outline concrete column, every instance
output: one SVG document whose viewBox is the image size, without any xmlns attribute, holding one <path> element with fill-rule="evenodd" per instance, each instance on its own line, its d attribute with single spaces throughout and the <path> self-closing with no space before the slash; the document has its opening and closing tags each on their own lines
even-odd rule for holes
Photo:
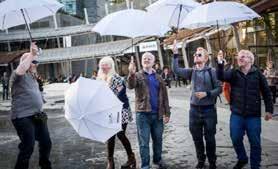
<svg viewBox="0 0 278 169">
<path fill-rule="evenodd" d="M 134 9 L 134 1 L 132 0 L 130 0 L 130 9 Z"/>
<path fill-rule="evenodd" d="M 72 61 L 70 59 L 68 62 L 69 74 L 73 75 L 72 74 Z"/>
<path fill-rule="evenodd" d="M 119 72 L 119 67 L 116 56 L 114 57 L 113 57 L 115 65 L 115 68 L 116 72 Z"/>
<path fill-rule="evenodd" d="M 85 61 L 84 71 L 84 75 L 86 78 L 87 74 L 88 62 L 87 58 Z"/>
<path fill-rule="evenodd" d="M 88 9 L 84 8 L 84 14 L 85 20 L 85 24 L 88 25 L 89 23 L 88 15 L 87 10 Z"/>
<path fill-rule="evenodd" d="M 130 9 L 130 0 L 126 0 L 126 5 L 127 9 Z"/>
<path fill-rule="evenodd" d="M 158 56 L 161 68 L 165 67 L 164 66 L 163 58 L 162 53 L 162 52 L 160 44 L 160 40 L 158 39 L 156 39 L 157 46 Z"/>
<path fill-rule="evenodd" d="M 7 42 L 8 48 L 9 53 L 11 50 L 10 42 L 9 41 Z M 5 30 L 6 34 L 10 33 L 8 31 L 8 29 Z"/>
<path fill-rule="evenodd" d="M 108 15 L 109 13 L 109 9 L 108 2 L 105 2 L 105 14 Z"/>
<path fill-rule="evenodd" d="M 182 47 L 182 53 L 184 62 L 185 68 L 189 68 L 189 64 L 187 56 L 187 54 L 186 50 L 187 44 L 186 39 L 184 42 L 183 40 Z"/>
<path fill-rule="evenodd" d="M 58 48 L 61 48 L 61 46 L 60 42 L 59 37 L 56 37 Z"/>
<path fill-rule="evenodd" d="M 57 18 L 56 19 L 56 14 L 53 15 L 54 26 L 55 30 L 58 29 Z"/>
</svg>

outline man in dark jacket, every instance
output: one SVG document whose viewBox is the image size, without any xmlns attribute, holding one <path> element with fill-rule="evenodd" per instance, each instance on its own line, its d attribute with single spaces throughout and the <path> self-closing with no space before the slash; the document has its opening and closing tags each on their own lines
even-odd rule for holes
<svg viewBox="0 0 278 169">
<path fill-rule="evenodd" d="M 267 121 L 272 118 L 273 108 L 273 104 L 271 98 L 271 93 L 267 83 L 266 78 L 262 74 L 259 69 L 253 66 L 254 60 L 254 56 L 251 51 L 246 50 L 242 50 L 238 53 L 237 62 L 239 68 L 235 69 L 235 68 L 224 71 L 224 60 L 222 55 L 218 55 L 218 65 L 217 74 L 218 78 L 222 81 L 229 82 L 231 86 L 230 101 L 230 106 L 232 114 L 230 120 L 230 134 L 233 144 L 235 150 L 237 155 L 238 161 L 234 168 L 235 169 L 240 169 L 244 167 L 248 162 L 248 158 L 244 147 L 243 140 L 246 131 L 248 137 L 251 149 L 250 157 L 251 165 L 251 169 L 259 169 L 261 160 L 261 93 L 265 103 L 265 112 L 266 110 L 265 120 Z"/>
<path fill-rule="evenodd" d="M 196 52 L 194 55 L 194 62 L 196 66 L 193 68 L 180 68 L 178 65 L 178 51 L 174 42 L 173 52 L 174 54 L 173 63 L 173 67 L 174 73 L 186 79 L 191 79 L 192 83 L 192 92 L 190 102 L 190 106 L 189 127 L 195 146 L 198 163 L 196 166 L 196 169 L 203 169 L 205 166 L 206 155 L 209 162 L 209 169 L 216 169 L 216 143 L 215 136 L 216 132 L 217 116 L 216 110 L 215 103 L 217 97 L 221 92 L 221 84 L 217 79 L 215 70 L 210 67 L 206 66 L 208 59 L 208 53 L 205 49 L 201 47 L 197 48 Z M 204 138 L 206 142 L 206 148 L 204 143 Z M 205 156 L 205 147 L 206 149 L 206 154 Z"/>
</svg>

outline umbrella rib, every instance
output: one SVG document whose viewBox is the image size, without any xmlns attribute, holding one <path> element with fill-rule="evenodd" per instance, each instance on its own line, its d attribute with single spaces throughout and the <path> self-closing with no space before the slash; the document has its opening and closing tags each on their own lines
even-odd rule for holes
<svg viewBox="0 0 278 169">
<path fill-rule="evenodd" d="M 6 17 L 6 13 L 5 15 L 4 13 L 2 25 L 2 29 L 4 29 L 4 25 Z"/>
<path fill-rule="evenodd" d="M 89 129 L 88 125 L 86 121 L 87 120 L 82 119 L 82 120 L 87 128 L 89 132 L 93 138 L 97 138 L 96 137 L 94 134 L 93 135 Z"/>
<path fill-rule="evenodd" d="M 43 6 L 53 13 L 56 13 L 54 11 L 47 6 L 45 5 L 43 5 Z"/>
<path fill-rule="evenodd" d="M 84 110 L 86 111 L 88 107 L 90 104 L 91 103 L 93 103 L 91 102 L 97 98 L 93 96 L 92 98 Z M 98 86 L 98 90 L 100 87 L 102 86 Z M 79 101 L 78 99 L 78 103 L 79 105 Z"/>
</svg>

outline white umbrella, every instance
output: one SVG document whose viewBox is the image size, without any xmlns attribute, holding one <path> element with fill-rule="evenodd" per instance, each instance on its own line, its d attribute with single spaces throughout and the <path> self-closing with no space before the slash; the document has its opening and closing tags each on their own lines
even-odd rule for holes
<svg viewBox="0 0 278 169">
<path fill-rule="evenodd" d="M 147 9 L 148 17 L 147 22 L 151 24 L 153 26 L 159 26 L 159 28 L 160 34 L 164 35 L 167 31 L 169 31 L 172 27 L 179 28 L 179 24 L 185 17 L 188 13 L 189 12 L 195 8 L 201 5 L 201 4 L 193 0 L 159 0 L 157 1 L 146 8 Z"/>
<path fill-rule="evenodd" d="M 53 15 L 57 12 L 57 10 L 64 6 L 63 5 L 55 0 L 6 0 L 0 3 L 0 29 L 4 30 L 9 28 L 12 27 L 24 24 L 26 24 L 30 37 L 30 41 L 32 38 L 31 33 L 29 29 L 29 24 L 45 17 Z"/>
<path fill-rule="evenodd" d="M 205 27 L 216 26 L 218 30 L 219 29 L 219 25 L 226 25 L 242 21 L 249 20 L 260 17 L 257 13 L 245 5 L 237 2 L 216 1 L 197 7 L 190 12 L 181 23 L 181 27 L 186 28 L 192 29 Z M 219 31 L 218 33 L 218 39 L 220 48 L 221 48 L 220 37 Z"/>
<path fill-rule="evenodd" d="M 121 121 L 121 113 L 123 104 L 112 91 L 105 82 L 101 81 L 88 79 L 81 77 L 74 83 L 73 83 L 65 93 L 65 117 L 70 123 L 79 135 L 82 137 L 88 138 L 92 140 L 99 141 L 104 143 L 111 137 L 117 133 L 122 130 Z"/>
<path fill-rule="evenodd" d="M 93 27 L 92 31 L 100 33 L 102 35 L 108 35 L 123 36 L 133 38 L 144 36 L 153 36 L 158 35 L 158 32 L 154 29 L 148 29 L 152 26 L 151 25 L 147 25 L 145 22 L 147 12 L 146 12 L 142 10 L 130 9 L 125 9 L 127 10 L 123 10 L 116 12 L 112 13 L 106 16 L 102 19 Z"/>
<path fill-rule="evenodd" d="M 245 5 L 241 3 L 235 2 L 216 1 L 216 2 L 209 3 L 198 7 L 194 9 L 189 13 L 188 14 L 182 22 L 181 27 L 192 29 L 204 27 L 216 26 L 217 25 L 226 25 L 237 22 L 248 20 L 252 20 L 252 19 L 260 17 L 257 13 Z"/>
</svg>

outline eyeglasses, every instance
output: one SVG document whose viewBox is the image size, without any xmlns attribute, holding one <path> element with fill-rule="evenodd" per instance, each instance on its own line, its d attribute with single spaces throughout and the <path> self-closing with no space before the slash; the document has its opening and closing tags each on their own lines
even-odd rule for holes
<svg viewBox="0 0 278 169">
<path fill-rule="evenodd" d="M 40 63 L 36 60 L 33 60 L 31 63 L 36 65 Z"/>
<path fill-rule="evenodd" d="M 241 58 L 251 58 L 249 56 L 243 55 L 239 55 L 236 57 Z"/>
<path fill-rule="evenodd" d="M 202 54 L 200 53 L 196 53 L 195 52 L 194 57 L 202 57 Z"/>
</svg>

